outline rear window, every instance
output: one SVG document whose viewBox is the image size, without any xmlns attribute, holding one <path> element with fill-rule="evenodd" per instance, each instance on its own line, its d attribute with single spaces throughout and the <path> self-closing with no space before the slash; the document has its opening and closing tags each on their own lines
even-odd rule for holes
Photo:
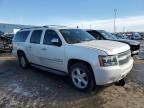
<svg viewBox="0 0 144 108">
<path fill-rule="evenodd" d="M 14 42 L 25 42 L 30 32 L 31 31 L 20 31 L 22 32 L 17 32 L 14 39 Z"/>
</svg>

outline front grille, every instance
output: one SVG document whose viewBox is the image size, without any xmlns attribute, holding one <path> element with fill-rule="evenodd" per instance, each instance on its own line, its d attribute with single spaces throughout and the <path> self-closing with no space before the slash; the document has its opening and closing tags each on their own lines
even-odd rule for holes
<svg viewBox="0 0 144 108">
<path fill-rule="evenodd" d="M 119 65 L 123 65 L 129 62 L 130 58 L 131 57 L 127 57 L 127 58 L 119 61 Z"/>
<path fill-rule="evenodd" d="M 118 54 L 118 59 L 119 65 L 123 65 L 129 62 L 129 61 L 131 57 L 131 53 L 129 49 L 128 51 L 126 51 L 122 53 Z"/>
<path fill-rule="evenodd" d="M 118 58 L 122 58 L 121 57 L 129 55 L 131 53 L 130 50 L 128 50 L 124 52 L 118 54 Z"/>
</svg>

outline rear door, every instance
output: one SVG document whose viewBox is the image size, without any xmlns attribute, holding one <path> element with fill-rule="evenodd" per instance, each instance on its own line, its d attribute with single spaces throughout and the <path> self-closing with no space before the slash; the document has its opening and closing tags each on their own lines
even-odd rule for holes
<svg viewBox="0 0 144 108">
<path fill-rule="evenodd" d="M 32 33 L 30 39 L 28 43 L 27 50 L 29 57 L 29 61 L 32 63 L 36 64 L 41 65 L 40 60 L 40 56 L 41 46 L 40 42 L 41 44 L 41 39 L 43 32 L 43 30 L 36 30 L 32 31 Z"/>
</svg>

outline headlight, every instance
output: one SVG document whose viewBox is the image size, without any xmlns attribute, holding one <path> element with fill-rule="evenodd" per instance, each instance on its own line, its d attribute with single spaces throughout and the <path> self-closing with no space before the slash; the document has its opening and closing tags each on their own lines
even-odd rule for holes
<svg viewBox="0 0 144 108">
<path fill-rule="evenodd" d="M 115 56 L 101 56 L 100 54 L 99 59 L 100 66 L 113 66 L 118 64 L 117 59 L 117 57 Z"/>
</svg>

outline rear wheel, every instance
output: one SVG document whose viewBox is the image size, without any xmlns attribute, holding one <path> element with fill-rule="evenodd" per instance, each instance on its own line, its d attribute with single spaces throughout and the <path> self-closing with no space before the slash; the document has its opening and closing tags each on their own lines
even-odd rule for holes
<svg viewBox="0 0 144 108">
<path fill-rule="evenodd" d="M 20 67 L 24 69 L 28 68 L 29 64 L 29 63 L 25 55 L 25 54 L 22 53 L 18 55 L 19 63 Z"/>
<path fill-rule="evenodd" d="M 77 63 L 71 66 L 70 69 L 70 74 L 71 80 L 74 86 L 75 87 L 79 90 L 83 91 L 90 92 L 94 89 L 95 85 L 95 82 L 94 77 L 92 71 L 92 70 L 87 64 L 83 63 L 79 62 L 81 63 Z"/>
</svg>

